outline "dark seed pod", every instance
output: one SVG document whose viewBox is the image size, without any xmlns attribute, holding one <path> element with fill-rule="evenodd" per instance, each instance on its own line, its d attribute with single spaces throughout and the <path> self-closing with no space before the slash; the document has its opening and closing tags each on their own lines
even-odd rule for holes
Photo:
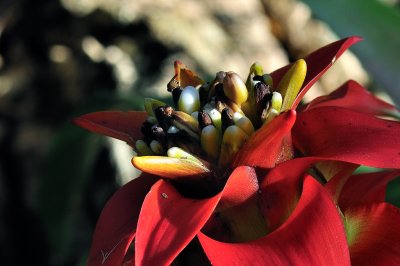
<svg viewBox="0 0 400 266">
<path fill-rule="evenodd" d="M 254 91 L 254 96 L 256 107 L 257 112 L 260 116 L 262 112 L 262 111 L 266 106 L 271 99 L 272 95 L 271 89 L 270 86 L 262 82 L 259 82 L 255 84 Z"/>
<path fill-rule="evenodd" d="M 207 126 L 210 125 L 212 125 L 212 120 L 208 113 L 203 111 L 199 111 L 198 114 L 198 116 L 199 128 L 202 129 Z"/>
<path fill-rule="evenodd" d="M 152 129 L 153 124 L 147 121 L 146 121 L 142 124 L 141 128 L 141 132 L 145 137 L 147 136 L 151 136 L 152 132 L 151 127 Z"/>
<path fill-rule="evenodd" d="M 162 143 L 166 142 L 165 141 L 166 134 L 164 130 L 161 126 L 157 125 L 153 125 L 151 128 L 151 131 L 152 137 Z"/>
<path fill-rule="evenodd" d="M 183 90 L 182 88 L 178 86 L 177 88 L 176 86 L 176 88 L 172 90 L 173 101 L 176 108 L 178 106 L 178 102 L 180 97 Z"/>
<path fill-rule="evenodd" d="M 170 81 L 167 85 L 167 89 L 170 93 L 171 92 L 178 87 L 180 86 L 178 85 L 180 85 L 176 75 L 170 80 Z"/>
<path fill-rule="evenodd" d="M 233 114 L 230 108 L 224 108 L 221 113 L 222 128 L 222 132 L 224 132 L 226 128 L 232 125 L 234 125 Z"/>
<path fill-rule="evenodd" d="M 253 81 L 258 81 L 263 82 L 263 76 L 261 76 L 257 75 L 253 77 Z"/>
<path fill-rule="evenodd" d="M 200 103 L 200 107 L 202 107 L 207 103 L 208 99 L 209 92 L 210 86 L 210 85 L 207 81 L 207 83 L 200 86 L 199 91 Z"/>
<path fill-rule="evenodd" d="M 168 106 L 159 106 L 161 107 L 157 107 L 154 111 L 156 117 L 159 124 L 164 130 L 165 132 L 171 125 L 171 117 L 173 109 L 172 107 Z"/>
</svg>

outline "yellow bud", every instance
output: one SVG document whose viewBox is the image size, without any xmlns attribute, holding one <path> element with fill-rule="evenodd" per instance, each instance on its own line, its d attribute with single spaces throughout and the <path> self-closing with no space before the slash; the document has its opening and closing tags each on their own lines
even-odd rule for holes
<svg viewBox="0 0 400 266">
<path fill-rule="evenodd" d="M 202 129 L 201 138 L 201 144 L 202 148 L 206 153 L 212 160 L 217 160 L 219 155 L 221 140 L 220 132 L 216 129 L 216 127 L 212 125 L 208 125 Z"/>
<path fill-rule="evenodd" d="M 228 127 L 225 131 L 222 139 L 220 156 L 219 159 L 219 166 L 224 167 L 230 163 L 230 162 L 239 150 L 240 148 L 248 138 L 249 137 L 242 129 L 235 125 L 233 125 Z"/>
<path fill-rule="evenodd" d="M 253 125 L 249 118 L 245 117 L 247 116 L 242 116 L 241 118 L 236 121 L 235 120 L 235 125 L 236 125 L 242 129 L 246 134 L 250 136 L 251 135 L 253 134 L 255 130 Z"/>
<path fill-rule="evenodd" d="M 248 97 L 248 91 L 245 84 L 240 77 L 236 73 L 232 72 L 228 72 L 224 78 L 223 83 L 224 94 L 232 101 L 237 104 L 240 105 L 246 101 Z"/>
<path fill-rule="evenodd" d="M 298 94 L 306 77 L 307 67 L 305 60 L 301 59 L 296 61 L 284 76 L 277 87 L 277 91 L 282 95 L 283 99 L 283 103 L 281 109 L 282 112 L 286 111 L 290 109 Z"/>
</svg>

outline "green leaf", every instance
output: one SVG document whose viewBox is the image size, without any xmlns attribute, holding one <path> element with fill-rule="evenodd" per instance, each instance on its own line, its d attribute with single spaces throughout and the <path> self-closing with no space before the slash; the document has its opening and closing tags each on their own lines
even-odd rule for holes
<svg viewBox="0 0 400 266">
<path fill-rule="evenodd" d="M 356 46 L 352 49 L 362 62 L 364 66 L 378 84 L 379 87 L 387 91 L 398 105 L 400 104 L 400 77 L 399 73 L 400 65 L 400 52 L 399 54 L 400 40 L 399 28 L 400 22 L 400 13 L 398 9 L 388 6 L 377 0 L 303 0 L 312 10 L 315 16 L 328 23 L 331 28 L 341 37 L 353 35 L 358 35 L 364 38 L 364 41 Z"/>
<path fill-rule="evenodd" d="M 394 205 L 400 208 L 400 177 L 397 177 L 397 178 L 388 183 L 388 186 L 386 192 L 386 196 L 385 201 Z"/>
<path fill-rule="evenodd" d="M 57 261 L 62 261 L 70 252 L 73 239 L 76 234 L 74 230 L 74 224 L 79 214 L 80 205 L 83 197 L 83 192 L 91 175 L 95 161 L 101 146 L 101 137 L 84 131 L 71 125 L 66 125 L 55 138 L 49 152 L 47 161 L 45 165 L 41 178 L 41 184 L 39 198 L 39 214 L 45 226 L 50 248 Z"/>
</svg>

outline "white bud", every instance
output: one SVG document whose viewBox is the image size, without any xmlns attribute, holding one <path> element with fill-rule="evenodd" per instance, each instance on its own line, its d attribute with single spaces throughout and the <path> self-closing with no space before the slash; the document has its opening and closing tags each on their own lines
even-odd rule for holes
<svg viewBox="0 0 400 266">
<path fill-rule="evenodd" d="M 180 97 L 178 101 L 178 109 L 188 114 L 190 114 L 194 112 L 199 110 L 200 106 L 200 99 L 198 90 L 195 87 L 191 86 L 186 86 L 182 91 Z"/>
</svg>

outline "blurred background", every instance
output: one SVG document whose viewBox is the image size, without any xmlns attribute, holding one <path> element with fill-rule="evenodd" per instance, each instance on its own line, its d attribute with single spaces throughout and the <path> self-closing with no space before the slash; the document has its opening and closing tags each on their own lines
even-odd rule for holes
<svg viewBox="0 0 400 266">
<path fill-rule="evenodd" d="M 261 62 L 267 73 L 305 55 L 310 52 L 333 41 L 352 35 L 361 35 L 365 41 L 351 48 L 307 95 L 307 99 L 329 92 L 351 78 L 366 86 L 385 99 L 400 105 L 400 1 L 356 0 L 306 0 L 302 1 L 286 0 L 188 1 L 106 0 L 0 0 L 0 265 L 84 265 L 97 218 L 106 201 L 118 187 L 137 175 L 130 163 L 132 152 L 126 144 L 86 132 L 70 124 L 71 118 L 91 111 L 142 109 L 143 97 L 167 97 L 166 84 L 173 75 L 173 61 L 178 59 L 207 79 L 211 79 L 218 70 L 234 70 L 246 79 L 249 67 L 255 61 Z M 399 179 L 390 185 L 388 199 L 399 206 Z"/>
</svg>

